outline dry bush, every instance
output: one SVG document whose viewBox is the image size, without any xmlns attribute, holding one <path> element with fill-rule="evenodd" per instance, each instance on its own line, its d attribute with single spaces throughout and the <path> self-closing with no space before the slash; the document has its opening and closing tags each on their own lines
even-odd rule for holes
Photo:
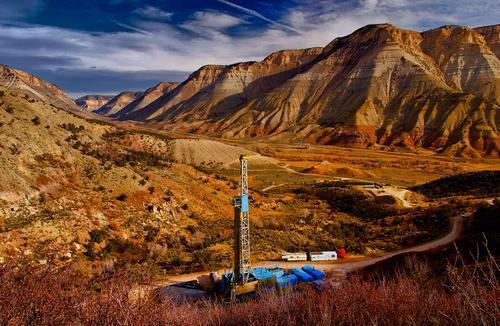
<svg viewBox="0 0 500 326">
<path fill-rule="evenodd" d="M 449 266 L 445 277 L 431 282 L 422 276 L 423 267 L 416 265 L 416 273 L 405 274 L 389 280 L 382 278 L 368 280 L 353 276 L 337 287 L 332 286 L 320 292 L 310 288 L 287 294 L 268 293 L 250 301 L 234 304 L 211 301 L 196 303 L 174 304 L 167 299 L 140 293 L 150 293 L 155 291 L 139 291 L 138 278 L 127 272 L 101 279 L 82 279 L 68 268 L 60 270 L 26 264 L 19 265 L 8 263 L 0 268 L 0 325 L 13 325 L 21 324 L 52 325 L 80 324 L 85 325 L 221 325 L 326 325 L 337 324 L 354 325 L 449 324 L 472 325 L 492 325 L 498 322 L 498 283 L 496 277 L 500 269 L 491 255 L 488 260 L 463 268 Z"/>
</svg>

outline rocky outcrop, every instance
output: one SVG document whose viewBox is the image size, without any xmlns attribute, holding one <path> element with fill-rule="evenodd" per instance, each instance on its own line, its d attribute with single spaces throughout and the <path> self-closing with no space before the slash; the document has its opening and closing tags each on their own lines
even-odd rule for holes
<svg viewBox="0 0 500 326">
<path fill-rule="evenodd" d="M 490 25 L 492 26 L 487 26 L 476 28 L 474 29 L 478 32 L 483 36 L 486 42 L 489 47 L 497 57 L 498 59 L 500 56 L 500 25 Z"/>
<path fill-rule="evenodd" d="M 476 30 L 464 27 L 456 26 L 446 26 L 422 33 L 423 39 L 422 46 L 422 50 L 430 56 L 439 67 L 443 73 L 446 83 L 454 89 L 462 92 L 474 94 L 488 99 L 499 104 L 500 100 L 500 62 L 497 57 L 490 48 L 482 35 Z"/>
<path fill-rule="evenodd" d="M 76 106 L 72 99 L 67 96 L 62 89 L 55 85 L 39 78 L 26 72 L 3 65 L 0 64 L 0 85 L 8 89 L 13 89 L 31 96 L 32 98 L 37 99 L 61 108 L 75 110 Z"/>
<path fill-rule="evenodd" d="M 93 112 L 103 116 L 110 116 L 116 113 L 122 109 L 130 103 L 140 97 L 144 93 L 140 92 L 134 92 L 126 91 L 122 92 L 114 97 L 105 104 L 98 109 Z"/>
<path fill-rule="evenodd" d="M 110 101 L 114 96 L 112 95 L 86 95 L 75 100 L 75 103 L 80 107 L 86 110 L 87 111 L 92 112 L 98 109 Z"/>
</svg>

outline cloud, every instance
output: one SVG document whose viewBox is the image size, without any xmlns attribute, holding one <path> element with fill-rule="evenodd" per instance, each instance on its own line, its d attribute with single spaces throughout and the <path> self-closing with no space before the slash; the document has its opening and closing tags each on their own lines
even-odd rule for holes
<svg viewBox="0 0 500 326">
<path fill-rule="evenodd" d="M 336 37 L 346 35 L 367 24 L 388 22 L 404 28 L 423 30 L 450 23 L 475 26 L 498 23 L 496 15 L 500 8 L 497 0 L 483 0 L 480 5 L 468 0 L 445 1 L 438 3 L 432 0 L 370 0 L 334 2 L 330 0 L 297 0 L 295 7 L 290 7 L 282 13 L 278 22 L 302 33 L 290 33 L 290 29 L 272 23 L 254 27 L 248 16 L 256 16 L 233 6 L 232 14 L 207 9 L 195 12 L 183 21 L 139 19 L 135 16 L 132 22 L 114 21 L 127 30 L 119 32 L 89 32 L 57 27 L 25 24 L 19 25 L 0 23 L 0 63 L 10 64 L 33 73 L 39 73 L 43 77 L 73 92 L 80 90 L 97 92 L 101 89 L 109 92 L 128 88 L 134 90 L 142 88 L 125 87 L 129 84 L 146 88 L 158 81 L 186 75 L 206 64 L 229 64 L 242 61 L 260 60 L 273 51 L 284 49 L 324 46 Z M 163 72 L 160 76 L 152 73 L 156 71 Z M 114 85 L 110 91 L 106 84 Z M 135 75 L 140 82 L 134 82 Z M 153 76 L 149 80 L 147 74 Z"/>
<path fill-rule="evenodd" d="M 62 56 L 44 56 L 32 55 L 28 54 L 23 56 L 11 54 L 0 53 L 0 62 L 13 66 L 18 67 L 22 70 L 27 69 L 27 70 L 40 69 L 53 70 L 55 66 L 59 69 L 63 67 L 73 67 L 81 65 L 81 61 L 78 57 L 60 55 Z"/>
<path fill-rule="evenodd" d="M 196 33 L 200 35 L 205 35 L 220 39 L 225 37 L 221 32 L 228 28 L 236 26 L 246 22 L 244 20 L 224 13 L 215 12 L 211 11 L 199 11 L 194 13 L 191 19 L 179 25 L 181 27 Z"/>
<path fill-rule="evenodd" d="M 163 10 L 156 7 L 150 6 L 144 6 L 146 7 L 139 8 L 132 11 L 132 13 L 136 14 L 140 16 L 152 19 L 170 19 L 173 15 L 173 13 L 167 12 Z"/>
<path fill-rule="evenodd" d="M 225 0 L 215 0 L 221 3 L 231 7 L 239 10 L 245 13 L 260 19 L 278 27 L 291 31 L 295 33 L 300 34 L 300 31 L 292 27 L 270 19 L 264 16 L 258 12 L 254 10 L 241 6 L 229 1 Z"/>
</svg>

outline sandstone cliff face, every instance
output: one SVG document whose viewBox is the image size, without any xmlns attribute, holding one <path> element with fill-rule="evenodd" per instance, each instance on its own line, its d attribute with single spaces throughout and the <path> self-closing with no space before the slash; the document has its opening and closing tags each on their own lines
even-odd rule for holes
<svg viewBox="0 0 500 326">
<path fill-rule="evenodd" d="M 482 35 L 473 29 L 457 26 L 448 26 L 429 31 L 423 33 L 422 49 L 433 58 L 444 74 L 446 83 L 454 89 L 464 92 L 473 94 L 485 97 L 499 104 L 500 92 L 500 63 L 497 56 L 493 53 Z"/>
<path fill-rule="evenodd" d="M 98 109 L 93 112 L 105 116 L 110 116 L 116 113 L 122 109 L 127 105 L 139 97 L 144 93 L 140 92 L 134 92 L 126 91 L 122 92 L 114 97 L 105 104 Z"/>
<path fill-rule="evenodd" d="M 75 103 L 80 107 L 86 110 L 87 111 L 92 112 L 98 109 L 110 101 L 114 96 L 112 95 L 86 95 L 75 100 Z"/>
<path fill-rule="evenodd" d="M 139 97 L 128 104 L 119 111 L 110 116 L 117 118 L 126 119 L 132 114 L 142 109 L 160 97 L 167 94 L 177 87 L 178 83 L 166 82 L 160 82 L 160 83 L 148 89 Z"/>
<path fill-rule="evenodd" d="M 487 155 L 498 156 L 500 147 L 498 135 L 500 93 L 500 63 L 490 46 L 495 44 L 496 27 L 473 29 L 456 26 L 447 26 L 421 33 L 400 29 L 388 24 L 366 26 L 345 37 L 337 38 L 325 47 L 300 50 L 287 50 L 274 53 L 259 62 L 240 63 L 228 66 L 204 66 L 173 91 L 148 105 L 134 119 L 145 121 L 160 128 L 177 129 L 223 137 L 266 137 L 278 140 L 304 140 L 326 144 L 336 144 L 365 147 L 380 144 L 410 148 L 421 146 L 455 154 L 472 156 Z"/>
<path fill-rule="evenodd" d="M 72 99 L 67 96 L 62 89 L 55 85 L 42 80 L 35 76 L 20 70 L 19 70 L 0 64 L 0 86 L 10 89 L 21 91 L 24 93 L 28 94 L 34 98 L 54 105 L 66 109 L 75 109 L 76 106 Z"/>
<path fill-rule="evenodd" d="M 474 29 L 478 32 L 483 36 L 486 42 L 489 47 L 497 57 L 497 58 L 500 57 L 500 25 L 494 25 L 490 26 L 486 26 L 477 28 Z"/>
</svg>

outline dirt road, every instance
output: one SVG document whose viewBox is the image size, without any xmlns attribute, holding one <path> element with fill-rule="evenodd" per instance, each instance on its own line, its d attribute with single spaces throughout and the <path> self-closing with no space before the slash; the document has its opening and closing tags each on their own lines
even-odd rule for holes
<svg viewBox="0 0 500 326">
<path fill-rule="evenodd" d="M 254 267 L 266 267 L 278 265 L 285 268 L 301 267 L 305 265 L 311 265 L 319 269 L 326 271 L 345 273 L 356 271 L 379 262 L 404 253 L 419 252 L 424 252 L 445 246 L 451 243 L 457 239 L 462 231 L 463 223 L 463 218 L 459 217 L 455 217 L 451 219 L 451 229 L 449 233 L 438 239 L 409 248 L 387 253 L 379 257 L 365 259 L 354 261 L 346 261 L 340 260 L 333 262 L 312 262 L 308 261 L 298 262 L 268 261 L 258 262 L 251 265 Z M 164 285 L 195 280 L 200 276 L 210 273 L 208 272 L 201 272 L 171 276 L 167 282 L 162 285 Z M 220 270 L 217 272 L 221 275 L 230 270 Z"/>
</svg>

